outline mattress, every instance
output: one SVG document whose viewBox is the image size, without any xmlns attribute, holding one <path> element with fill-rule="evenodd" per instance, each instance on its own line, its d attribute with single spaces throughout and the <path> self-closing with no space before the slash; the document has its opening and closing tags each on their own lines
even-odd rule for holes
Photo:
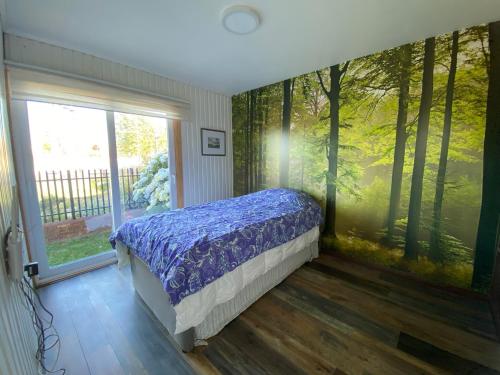
<svg viewBox="0 0 500 375">
<path fill-rule="evenodd" d="M 123 224 L 109 237 L 113 247 L 120 247 L 120 243 L 126 245 L 131 252 L 147 264 L 150 271 L 161 280 L 163 287 L 175 307 L 191 297 L 195 299 L 198 292 L 239 267 L 268 251 L 295 239 L 318 226 L 322 222 L 321 208 L 308 194 L 288 189 L 270 189 L 246 195 L 133 219 Z M 238 280 L 234 278 L 233 283 L 238 284 Z"/>
<path fill-rule="evenodd" d="M 283 271 L 288 270 L 286 261 L 305 248 L 315 245 L 317 254 L 317 243 L 319 236 L 319 227 L 317 226 L 294 239 L 267 251 L 248 261 L 209 284 L 199 291 L 185 298 L 172 308 L 175 313 L 175 322 L 169 323 L 167 327 L 172 334 L 179 334 L 191 328 L 199 325 L 207 318 L 214 308 L 232 299 L 249 285 L 261 276 L 283 263 L 285 264 Z M 160 280 L 153 275 L 142 261 L 136 260 L 135 262 L 146 268 L 151 276 L 161 286 Z M 123 253 L 124 245 L 119 243 L 117 247 Z M 168 300 L 169 296 L 164 292 L 164 298 Z M 313 255 L 309 254 L 309 258 L 302 260 L 302 264 Z M 292 260 L 291 264 L 296 265 Z"/>
<path fill-rule="evenodd" d="M 146 264 L 139 259 L 132 256 L 132 270 L 134 285 L 137 292 L 155 315 L 185 351 L 189 351 L 192 345 L 215 335 L 225 326 L 264 294 L 282 281 L 291 273 L 305 263 L 318 256 L 318 231 L 309 234 L 310 237 L 301 236 L 288 244 L 293 251 L 288 253 L 288 256 L 278 262 L 268 269 L 261 275 L 256 277 L 239 291 L 227 294 L 229 299 L 212 307 L 202 320 L 180 334 L 176 334 L 176 314 L 174 308 L 170 302 L 169 297 L 165 292 L 159 279 L 150 272 Z M 212 292 L 206 292 L 208 296 Z"/>
</svg>

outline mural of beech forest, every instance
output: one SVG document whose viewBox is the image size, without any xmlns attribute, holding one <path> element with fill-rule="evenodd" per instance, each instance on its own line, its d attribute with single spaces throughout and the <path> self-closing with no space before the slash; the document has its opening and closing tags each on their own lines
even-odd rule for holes
<svg viewBox="0 0 500 375">
<path fill-rule="evenodd" d="M 234 96 L 233 103 L 234 193 L 240 195 L 263 189 L 281 186 L 307 191 L 321 203 L 325 217 L 321 241 L 323 248 L 360 260 L 411 273 L 431 282 L 488 292 L 494 269 L 500 209 L 500 21 L 430 38 L 352 60 Z"/>
</svg>

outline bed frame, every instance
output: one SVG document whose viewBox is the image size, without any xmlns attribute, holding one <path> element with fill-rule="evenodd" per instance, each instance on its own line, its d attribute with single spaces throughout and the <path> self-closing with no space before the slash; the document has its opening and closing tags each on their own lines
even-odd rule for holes
<svg viewBox="0 0 500 375">
<path fill-rule="evenodd" d="M 300 250 L 253 281 L 244 288 L 232 299 L 215 307 L 202 323 L 179 334 L 174 334 L 175 330 L 176 314 L 167 294 L 164 290 L 160 280 L 150 272 L 146 264 L 131 253 L 130 258 L 133 281 L 136 292 L 169 333 L 174 340 L 184 352 L 190 352 L 196 344 L 217 334 L 220 330 L 268 291 L 280 283 L 300 266 L 318 256 L 318 239 L 306 245 Z"/>
</svg>

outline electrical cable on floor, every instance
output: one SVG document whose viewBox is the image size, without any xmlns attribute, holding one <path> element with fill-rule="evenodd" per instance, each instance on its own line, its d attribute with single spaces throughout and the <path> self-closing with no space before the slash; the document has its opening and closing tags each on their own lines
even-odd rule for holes
<svg viewBox="0 0 500 375">
<path fill-rule="evenodd" d="M 60 354 L 61 344 L 59 335 L 53 324 L 54 316 L 45 306 L 42 302 L 38 294 L 31 284 L 28 278 L 24 276 L 22 281 L 19 282 L 19 287 L 25 298 L 26 302 L 26 306 L 30 314 L 37 338 L 37 346 L 36 358 L 39 363 L 44 374 L 57 374 L 64 375 L 66 372 L 65 368 L 55 369 Z M 51 349 L 56 349 L 56 355 L 51 369 L 46 366 L 46 355 Z"/>
</svg>

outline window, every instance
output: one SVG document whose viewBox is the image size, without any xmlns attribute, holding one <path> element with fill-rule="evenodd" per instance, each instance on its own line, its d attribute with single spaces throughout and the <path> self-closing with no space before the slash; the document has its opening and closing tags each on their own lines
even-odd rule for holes
<svg viewBox="0 0 500 375">
<path fill-rule="evenodd" d="M 30 251 L 34 259 L 40 262 L 40 278 L 45 279 L 80 270 L 112 259 L 114 255 L 107 240 L 111 229 L 132 218 L 175 208 L 179 189 L 175 173 L 182 174 L 180 159 L 176 164 L 175 155 L 181 155 L 174 145 L 180 145 L 180 138 L 173 135 L 179 118 L 186 109 L 185 105 L 116 88 L 59 76 L 30 71 L 21 75 L 18 68 L 8 73 L 11 81 L 13 135 L 16 164 L 18 168 L 24 223 Z"/>
</svg>

